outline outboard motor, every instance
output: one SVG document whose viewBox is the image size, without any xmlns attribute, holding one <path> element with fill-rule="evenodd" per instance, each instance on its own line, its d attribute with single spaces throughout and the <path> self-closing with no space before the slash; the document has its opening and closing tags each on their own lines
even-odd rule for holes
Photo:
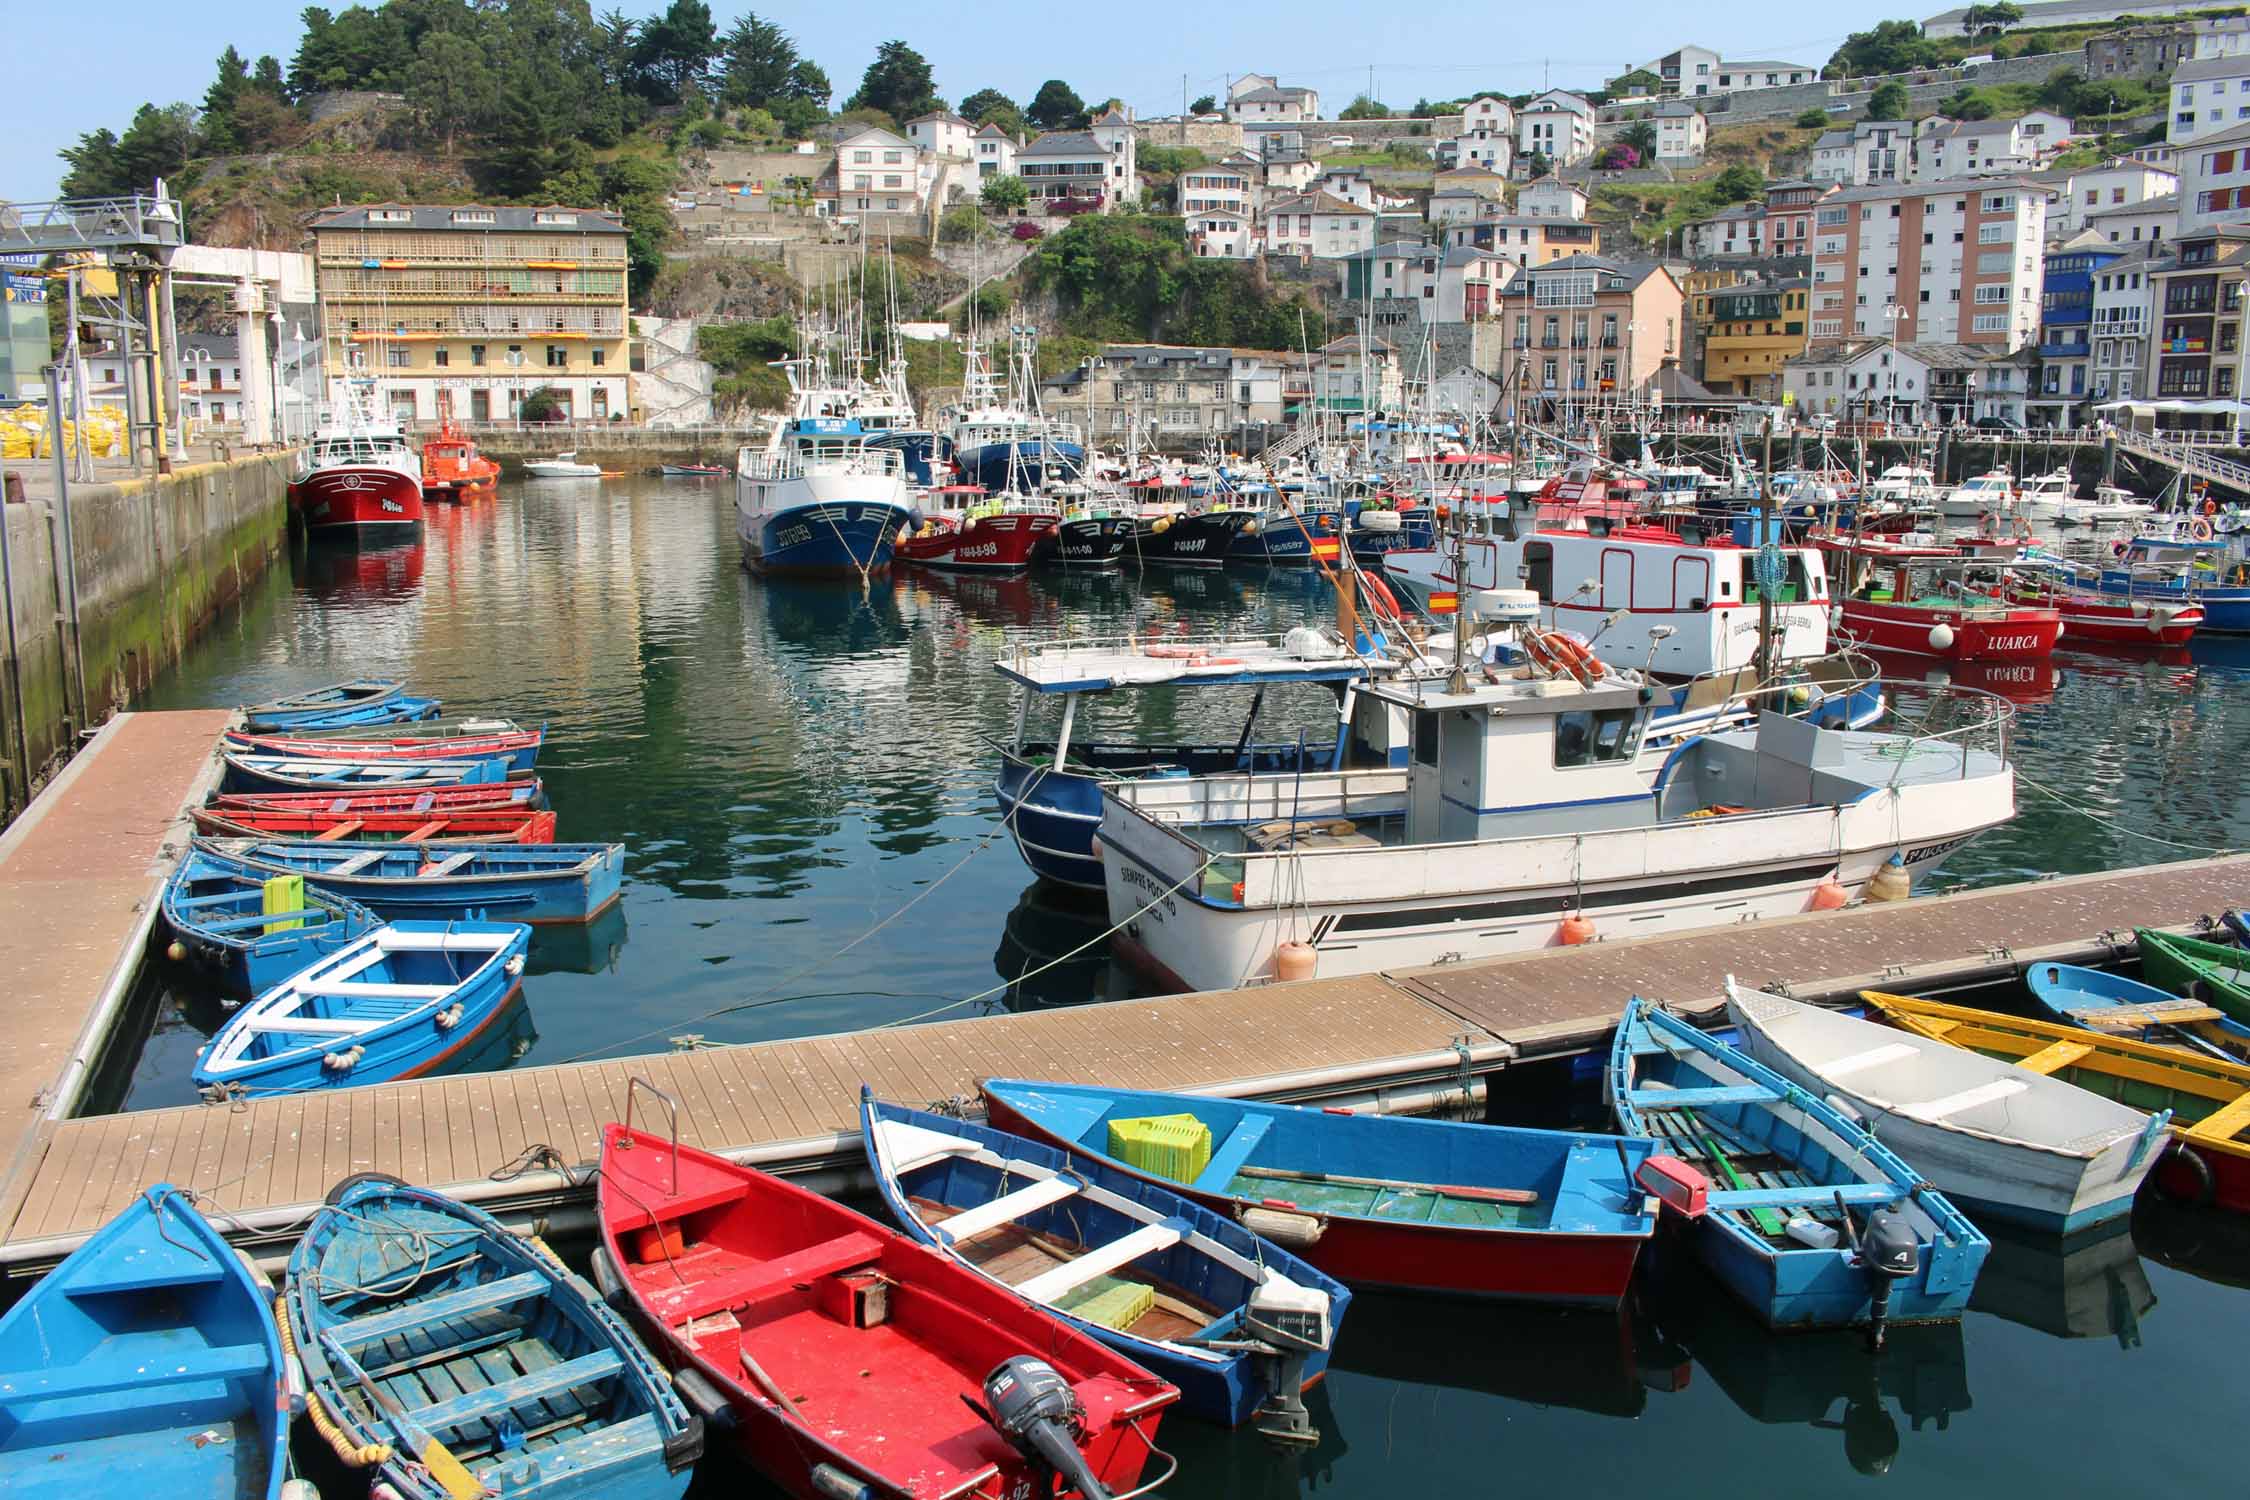
<svg viewBox="0 0 2250 1500">
<path fill-rule="evenodd" d="M 1884 1347 L 1889 1302 L 1895 1282 L 1915 1274 L 1919 1267 L 1918 1239 L 1900 1204 L 1873 1209 L 1864 1232 L 1859 1231 L 1838 1194 L 1838 1204 L 1855 1249 L 1855 1264 L 1869 1277 L 1872 1302 L 1869 1336 L 1869 1348 L 1879 1351 Z"/>
<path fill-rule="evenodd" d="M 1302 1397 L 1304 1367 L 1309 1354 L 1328 1348 L 1332 1335 L 1329 1294 L 1273 1275 L 1250 1293 L 1244 1328 L 1257 1339 L 1258 1366 L 1270 1393 L 1254 1414 L 1254 1424 L 1261 1435 L 1277 1443 L 1310 1446 L 1318 1441 Z"/>
<path fill-rule="evenodd" d="M 1050 1365 L 1030 1355 L 1015 1355 L 1002 1362 L 983 1381 L 986 1419 L 1047 1478 L 1043 1493 L 1052 1494 L 1056 1477 L 1089 1500 L 1110 1500 L 1110 1494 L 1094 1476 L 1077 1444 L 1084 1431 L 1084 1412 L 1068 1382 Z"/>
</svg>

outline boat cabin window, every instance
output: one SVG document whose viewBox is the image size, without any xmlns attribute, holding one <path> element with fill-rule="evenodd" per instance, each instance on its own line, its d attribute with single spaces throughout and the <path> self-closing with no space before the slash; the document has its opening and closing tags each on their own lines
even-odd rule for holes
<svg viewBox="0 0 2250 1500">
<path fill-rule="evenodd" d="M 1566 712 L 1555 717 L 1555 767 L 1566 768 L 1630 761 L 1637 752 L 1644 715 L 1638 707 L 1605 710 Z M 1419 755 L 1419 731 L 1416 750 Z"/>
<path fill-rule="evenodd" d="M 1677 609 L 1702 610 L 1709 608 L 1711 569 L 1709 558 L 1699 557 L 1683 557 L 1675 560 L 1673 607 Z"/>
<path fill-rule="evenodd" d="M 1534 592 L 1542 602 L 1553 602 L 1553 559 L 1552 544 L 1535 541 L 1525 544 L 1521 569 L 1522 586 Z"/>
<path fill-rule="evenodd" d="M 1795 550 L 1784 550 L 1784 570 L 1781 583 L 1773 595 L 1773 602 L 1783 604 L 1803 602 L 1813 597 L 1803 552 Z M 1744 597 L 1746 602 L 1760 602 L 1762 597 L 1756 578 L 1755 553 L 1749 559 Z"/>
</svg>

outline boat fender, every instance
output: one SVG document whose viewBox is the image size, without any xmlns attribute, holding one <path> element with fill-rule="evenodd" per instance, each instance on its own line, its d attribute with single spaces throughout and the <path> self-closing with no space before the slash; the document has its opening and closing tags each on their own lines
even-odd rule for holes
<svg viewBox="0 0 2250 1500">
<path fill-rule="evenodd" d="M 1597 935 L 1596 925 L 1581 912 L 1573 912 L 1564 916 L 1558 927 L 1558 943 L 1567 946 L 1576 946 L 1594 941 Z"/>
<path fill-rule="evenodd" d="M 734 1410 L 724 1397 L 701 1372 L 693 1368 L 683 1367 L 673 1373 L 672 1380 L 675 1390 L 684 1404 L 707 1429 L 730 1433 L 736 1425 Z"/>
<path fill-rule="evenodd" d="M 622 1309 L 625 1304 L 627 1289 L 606 1249 L 598 1246 L 591 1253 L 589 1263 L 591 1278 L 602 1300 L 614 1308 Z"/>
<path fill-rule="evenodd" d="M 300 1478 L 294 1478 L 283 1482 L 279 1494 L 281 1500 L 321 1500 L 320 1494 L 317 1488 L 311 1481 Z"/>
<path fill-rule="evenodd" d="M 1950 625 L 1942 621 L 1930 628 L 1928 637 L 1929 645 L 1934 652 L 1945 652 L 1955 643 L 1955 633 Z"/>
<path fill-rule="evenodd" d="M 333 1185 L 323 1200 L 325 1205 L 333 1207 L 341 1204 L 346 1194 L 359 1185 L 371 1183 L 394 1187 L 408 1186 L 403 1179 L 386 1173 L 370 1171 L 350 1174 Z"/>
<path fill-rule="evenodd" d="M 873 1489 L 835 1466 L 823 1463 L 813 1466 L 810 1476 L 813 1489 L 819 1494 L 835 1500 L 872 1500 Z"/>
<path fill-rule="evenodd" d="M 2171 1196 L 2192 1204 L 2199 1209 L 2209 1209 L 2216 1201 L 2215 1177 L 2209 1163 L 2201 1153 L 2185 1143 L 2175 1139 L 2169 1156 L 2183 1165 L 2185 1175 L 2195 1181 L 2195 1190 L 2189 1194 L 2176 1193 L 2162 1178 L 2168 1174 L 2159 1174 L 2159 1185 Z"/>
<path fill-rule="evenodd" d="M 1907 899 L 1911 893 L 1911 880 L 1898 853 L 1894 853 L 1879 869 L 1870 882 L 1867 894 L 1868 902 L 1895 902 Z"/>
<path fill-rule="evenodd" d="M 1849 904 L 1849 893 L 1833 873 L 1817 886 L 1811 896 L 1810 909 L 1814 911 L 1834 911 Z"/>
<path fill-rule="evenodd" d="M 188 951 L 183 943 L 176 939 L 167 945 L 165 952 L 167 958 L 174 963 L 184 962 L 188 956 Z"/>
<path fill-rule="evenodd" d="M 441 1031 L 450 1031 L 458 1025 L 464 1015 L 464 1006 L 460 1001 L 455 1003 L 437 1014 L 435 1018 L 436 1024 Z"/>
<path fill-rule="evenodd" d="M 525 965 L 525 959 L 523 954 L 516 954 L 508 958 L 503 965 L 504 972 L 513 977 L 522 975 Z"/>
<path fill-rule="evenodd" d="M 348 1072 L 364 1057 L 365 1049 L 362 1044 L 355 1044 L 350 1048 L 323 1054 L 322 1063 L 325 1068 L 340 1072 Z"/>
<path fill-rule="evenodd" d="M 1244 1206 L 1237 1209 L 1238 1221 L 1251 1232 L 1286 1248 L 1297 1249 L 1308 1248 L 1318 1244 L 1326 1228 L 1321 1220 L 1311 1215 L 1271 1208 Z"/>
</svg>

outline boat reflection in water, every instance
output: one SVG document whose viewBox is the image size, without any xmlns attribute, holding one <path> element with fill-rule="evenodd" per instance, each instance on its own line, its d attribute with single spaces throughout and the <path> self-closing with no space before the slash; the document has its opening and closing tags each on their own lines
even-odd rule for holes
<svg viewBox="0 0 2250 1500">
<path fill-rule="evenodd" d="M 1060 618 L 1060 604 L 1044 582 L 1035 582 L 1028 574 L 976 574 L 914 568 L 900 572 L 894 586 L 900 595 L 900 611 L 912 617 L 934 620 L 951 615 L 976 624 L 1026 626 Z"/>
<path fill-rule="evenodd" d="M 1037 879 L 1027 886 L 1006 919 L 993 962 L 999 978 L 1008 985 L 1003 1001 L 1006 1010 L 1026 1011 L 1131 998 L 1145 993 L 1130 966 L 1115 959 L 1106 940 L 1110 927 L 1103 898 L 1097 893 L 1079 892 Z"/>
<path fill-rule="evenodd" d="M 1355 1291 L 1351 1315 L 1339 1335 L 1331 1369 L 1416 1386 L 1431 1386 L 1611 1417 L 1630 1418 L 1642 1414 L 1651 1392 L 1673 1392 L 1689 1384 L 1688 1356 L 1629 1300 L 1619 1309 L 1466 1300 L 1367 1290 Z"/>
<path fill-rule="evenodd" d="M 547 973 L 616 973 L 627 938 L 626 902 L 619 900 L 589 922 L 535 927 L 526 965 L 526 977 Z"/>
<path fill-rule="evenodd" d="M 1163 1436 L 1164 1446 L 1180 1457 L 1182 1480 L 1158 1494 L 1249 1500 L 1293 1500 L 1320 1493 L 1350 1482 L 1337 1468 L 1351 1450 L 1328 1383 L 1324 1380 L 1302 1394 L 1316 1440 L 1307 1448 L 1261 1441 L 1245 1431 L 1230 1431 L 1208 1423 L 1180 1422 Z"/>
<path fill-rule="evenodd" d="M 2052 703 L 2061 677 L 2054 658 L 2046 657 L 2020 661 L 1984 661 L 1942 662 L 1931 658 L 1872 649 L 1864 652 L 1879 667 L 1886 684 L 1895 688 L 1924 684 L 1934 688 L 1953 686 L 1987 691 L 2021 707 Z"/>
<path fill-rule="evenodd" d="M 1971 1308 L 2065 1340 L 2114 1337 L 2122 1349 L 2138 1348 L 2142 1340 L 2140 1322 L 2157 1301 L 2137 1251 L 2131 1220 L 2122 1217 L 2089 1233 L 2068 1238 L 1988 1221 L 1978 1223 L 1993 1245 L 1972 1293 Z"/>
<path fill-rule="evenodd" d="M 2183 1204 L 2154 1192 L 2141 1194 L 2131 1221 L 2132 1233 L 2141 1253 L 2160 1264 L 2217 1285 L 2250 1289 L 2250 1216 Z"/>
<path fill-rule="evenodd" d="M 297 556 L 297 578 L 306 592 L 318 598 L 336 601 L 390 602 L 422 586 L 427 544 L 421 541 L 376 548 L 360 548 L 345 543 L 317 540 L 306 544 Z"/>
<path fill-rule="evenodd" d="M 1870 1354 L 1863 1333 L 1843 1331 L 1773 1334 L 1749 1316 L 1696 1263 L 1678 1265 L 1666 1279 L 1660 1302 L 1665 1333 L 1681 1341 L 1699 1366 L 1748 1418 L 1768 1425 L 1803 1425 L 1840 1433 L 1845 1460 L 1860 1474 L 1881 1475 L 1893 1469 L 1905 1447 L 1899 1417 L 1914 1432 L 1949 1430 L 1954 1416 L 1971 1408 L 1962 1323 L 1892 1326 L 1882 1353 Z"/>
</svg>

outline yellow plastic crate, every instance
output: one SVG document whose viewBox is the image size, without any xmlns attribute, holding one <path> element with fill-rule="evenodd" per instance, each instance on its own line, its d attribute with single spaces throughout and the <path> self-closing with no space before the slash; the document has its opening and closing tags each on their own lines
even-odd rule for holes
<svg viewBox="0 0 2250 1500">
<path fill-rule="evenodd" d="M 306 910 L 303 875 L 274 876 L 263 882 L 262 914 L 269 915 L 301 912 Z M 305 925 L 302 918 L 265 923 L 266 933 L 299 929 Z"/>
<path fill-rule="evenodd" d="M 1193 1182 L 1209 1163 L 1213 1141 L 1208 1127 L 1191 1113 L 1164 1116 L 1116 1119 L 1108 1123 L 1107 1153 L 1141 1171 L 1183 1183 Z"/>
<path fill-rule="evenodd" d="M 1155 1306 L 1155 1290 L 1148 1285 L 1105 1278 L 1056 1304 L 1058 1308 L 1084 1321 L 1125 1333 Z"/>
</svg>

